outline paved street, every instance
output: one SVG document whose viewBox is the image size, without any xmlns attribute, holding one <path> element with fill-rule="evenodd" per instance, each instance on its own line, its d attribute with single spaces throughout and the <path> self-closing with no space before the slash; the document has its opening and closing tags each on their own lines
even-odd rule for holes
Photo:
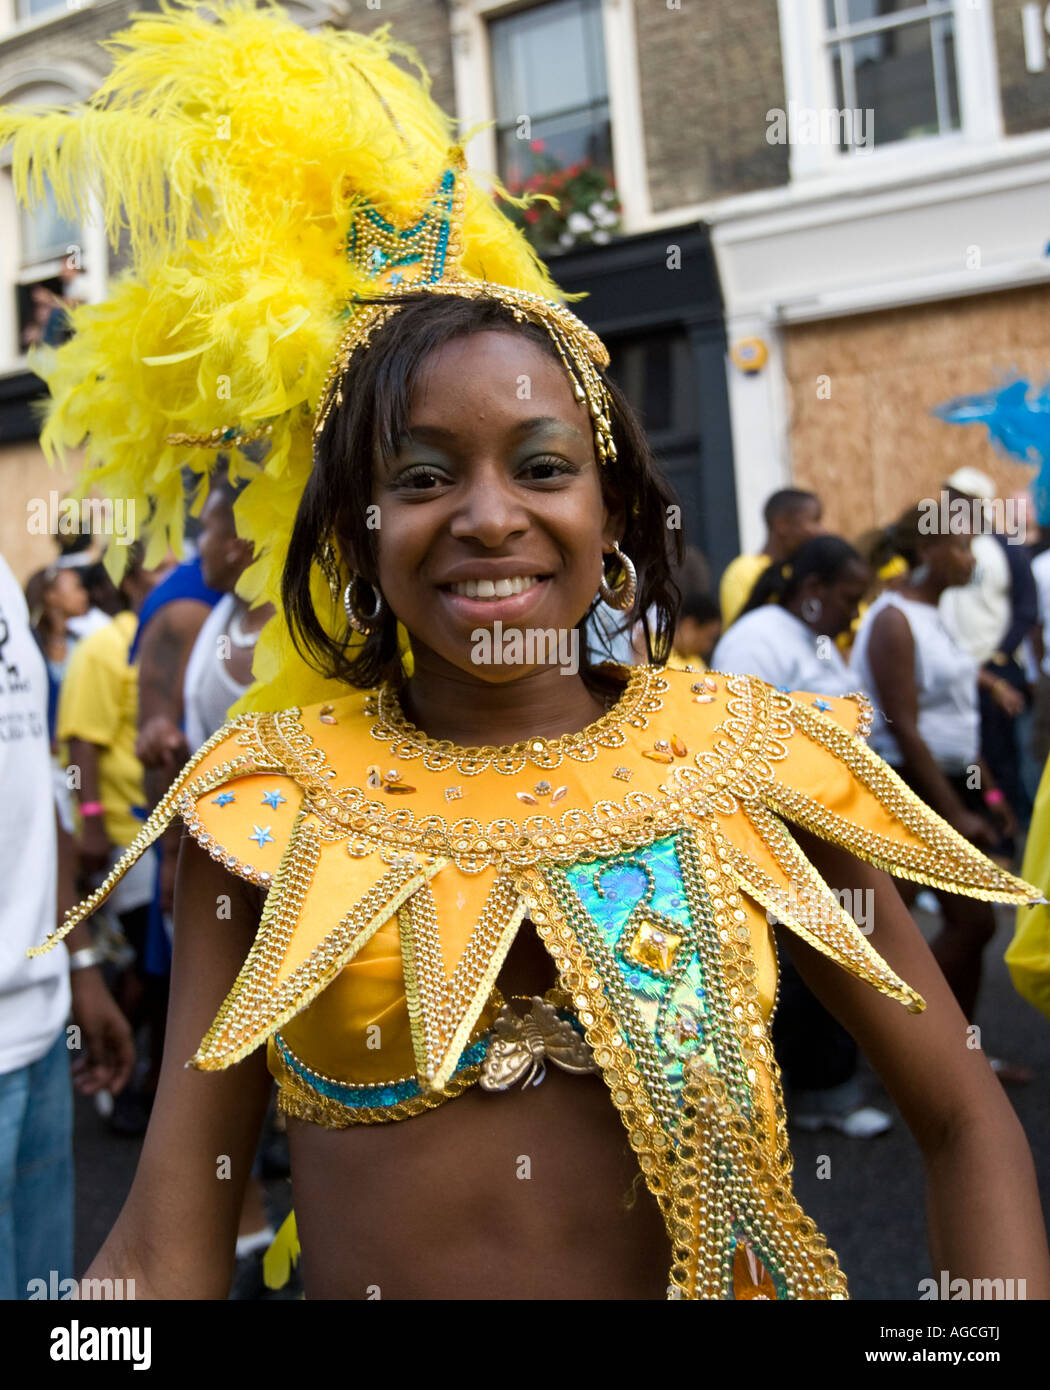
<svg viewBox="0 0 1050 1390">
<path fill-rule="evenodd" d="M 838 1255 L 855 1299 L 917 1299 L 919 1280 L 930 1274 L 925 1245 L 922 1166 L 916 1145 L 899 1119 L 891 1133 L 870 1141 L 851 1140 L 830 1132 L 794 1135 L 796 1194 Z M 1009 1092 L 1031 1143 L 1041 1182 L 1044 1208 L 1050 1211 L 1050 1025 L 1014 993 L 1002 956 L 1012 930 L 1012 911 L 1001 911 L 999 933 L 986 955 L 986 974 L 980 1017 L 984 1042 L 997 1054 L 1030 1066 L 1038 1073 L 1034 1084 Z M 113 1136 L 90 1103 L 78 1097 L 76 1133 L 77 1177 L 77 1267 L 82 1273 L 116 1217 L 133 1176 L 140 1141 Z M 266 1186 L 275 1219 L 281 1220 L 290 1203 L 290 1184 L 275 1180 Z M 821 1180 L 816 1176 L 821 1155 L 830 1158 L 830 1177 Z M 876 1083 L 872 1081 L 872 1098 L 880 1096 Z"/>
</svg>

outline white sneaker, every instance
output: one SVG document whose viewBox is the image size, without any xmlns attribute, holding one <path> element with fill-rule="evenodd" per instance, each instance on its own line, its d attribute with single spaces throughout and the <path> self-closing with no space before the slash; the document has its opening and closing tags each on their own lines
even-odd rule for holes
<svg viewBox="0 0 1050 1390">
<path fill-rule="evenodd" d="M 865 1106 L 842 1114 L 797 1113 L 791 1117 L 794 1125 L 805 1132 L 816 1132 L 824 1128 L 830 1128 L 853 1138 L 873 1138 L 891 1129 L 893 1122 L 889 1115 L 873 1107 Z"/>
</svg>

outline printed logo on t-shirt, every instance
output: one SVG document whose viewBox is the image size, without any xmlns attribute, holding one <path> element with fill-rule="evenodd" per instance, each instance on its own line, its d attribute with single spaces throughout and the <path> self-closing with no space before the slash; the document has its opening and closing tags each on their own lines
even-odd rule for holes
<svg viewBox="0 0 1050 1390">
<path fill-rule="evenodd" d="M 16 647 L 11 627 L 0 606 L 0 695 L 10 696 L 31 694 L 32 682 L 30 678 L 22 675 L 15 655 Z M 16 741 L 27 737 L 38 738 L 46 736 L 45 724 L 40 711 L 31 703 L 23 707 L 5 708 L 0 712 L 0 740 L 5 742 Z"/>
<path fill-rule="evenodd" d="M 30 681 L 20 678 L 18 665 L 13 659 L 13 650 L 5 650 L 11 641 L 11 631 L 1 606 L 0 609 L 0 670 L 3 674 L 5 690 L 9 693 L 24 693 L 30 689 Z"/>
</svg>

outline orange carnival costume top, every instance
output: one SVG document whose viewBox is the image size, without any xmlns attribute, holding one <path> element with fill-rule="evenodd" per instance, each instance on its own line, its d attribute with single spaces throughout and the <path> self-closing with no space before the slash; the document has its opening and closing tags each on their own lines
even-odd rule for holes
<svg viewBox="0 0 1050 1390">
<path fill-rule="evenodd" d="M 326 1126 L 401 1119 L 441 1103 L 478 1079 L 487 1058 L 504 1062 L 513 1046 L 494 981 L 526 912 L 558 968 L 564 1010 L 546 1015 L 551 1057 L 585 1038 L 665 1217 L 674 1249 L 671 1281 L 686 1297 L 839 1297 L 846 1289 L 837 1261 L 792 1197 L 784 1107 L 769 1035 L 778 972 L 770 922 L 776 919 L 851 973 L 917 1012 L 924 1004 L 882 960 L 801 851 L 786 822 L 802 826 L 896 875 L 988 900 L 1023 903 L 1041 895 L 982 856 L 919 800 L 863 742 L 870 711 L 864 698 L 791 697 L 753 678 L 638 667 L 625 668 L 626 685 L 614 709 L 579 733 L 504 747 L 467 749 L 431 740 L 405 721 L 390 686 L 307 708 L 238 716 L 217 733 L 188 764 L 101 889 L 68 916 L 63 932 L 94 910 L 130 865 L 179 813 L 195 839 L 232 872 L 268 889 L 256 942 L 191 1065 L 205 1071 L 226 1068 L 266 1042 L 283 1110 Z"/>
</svg>

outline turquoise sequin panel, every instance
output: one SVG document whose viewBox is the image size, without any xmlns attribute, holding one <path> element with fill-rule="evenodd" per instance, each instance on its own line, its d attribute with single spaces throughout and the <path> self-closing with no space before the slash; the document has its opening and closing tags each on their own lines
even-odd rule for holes
<svg viewBox="0 0 1050 1390">
<path fill-rule="evenodd" d="M 565 878 L 575 892 L 634 998 L 636 1008 L 656 1047 L 667 1084 L 677 1096 L 683 1084 L 683 1062 L 698 1049 L 716 1071 L 719 1065 L 709 1038 L 707 994 L 702 964 L 696 949 L 697 925 L 691 912 L 677 849 L 677 835 L 671 835 L 644 849 L 598 861 L 573 865 L 565 870 Z M 628 952 L 632 942 L 648 938 L 652 962 L 643 964 Z M 658 963 L 661 951 L 675 947 L 669 969 L 661 969 Z"/>
</svg>

